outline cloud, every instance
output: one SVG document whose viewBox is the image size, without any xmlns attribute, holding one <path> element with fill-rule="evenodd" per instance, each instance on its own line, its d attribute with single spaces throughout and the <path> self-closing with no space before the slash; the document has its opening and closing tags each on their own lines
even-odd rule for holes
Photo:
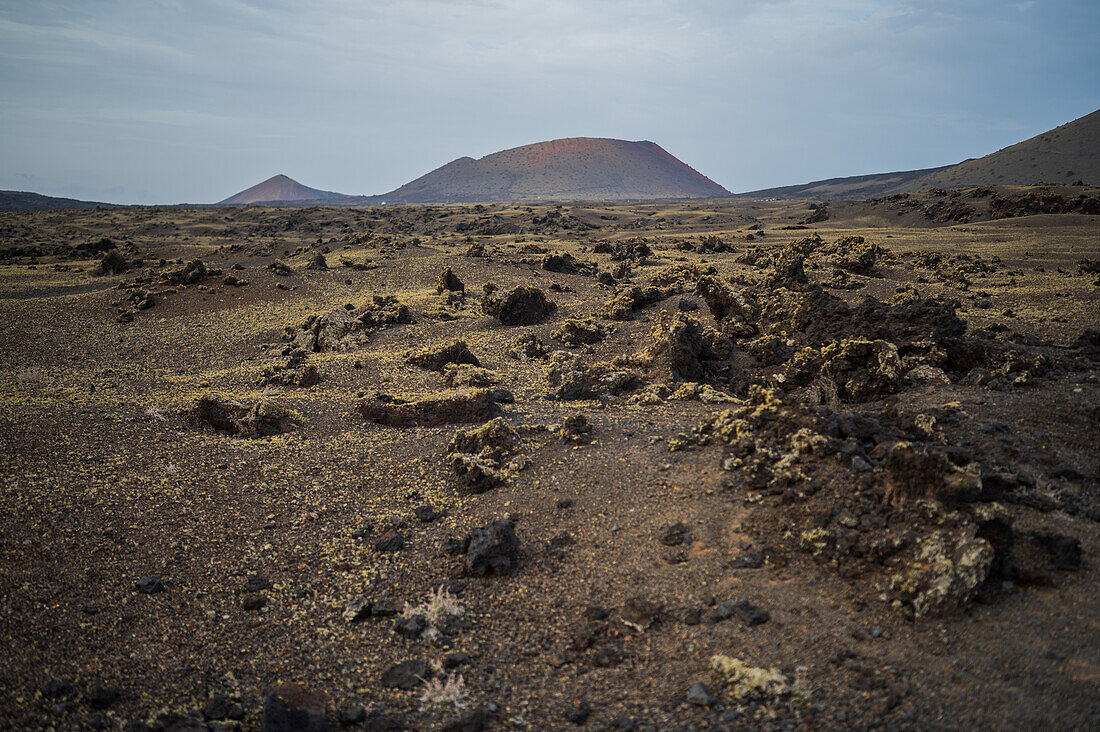
<svg viewBox="0 0 1100 732">
<path fill-rule="evenodd" d="M 381 193 L 460 155 L 480 156 L 512 145 L 579 134 L 655 140 L 727 187 L 741 190 L 821 177 L 939 164 L 992 150 L 1089 111 L 1100 90 L 1100 5 L 1051 0 L 1040 14 L 986 0 L 452 0 L 357 1 L 135 0 L 45 1 L 7 3 L 0 11 L 0 169 L 34 171 L 43 178 L 148 191 L 155 201 L 211 200 L 284 169 L 293 169 L 322 188 Z"/>
</svg>

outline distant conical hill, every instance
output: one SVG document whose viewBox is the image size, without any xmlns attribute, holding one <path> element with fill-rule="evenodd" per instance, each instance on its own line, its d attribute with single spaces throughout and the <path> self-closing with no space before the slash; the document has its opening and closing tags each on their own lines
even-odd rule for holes
<svg viewBox="0 0 1100 732">
<path fill-rule="evenodd" d="M 381 197 L 388 203 L 562 200 L 624 200 L 729 196 L 727 190 L 679 160 L 653 142 L 579 137 L 542 142 L 505 150 L 477 159 L 463 156 Z"/>
<path fill-rule="evenodd" d="M 311 188 L 303 185 L 285 175 L 279 174 L 240 192 L 220 202 L 221 205 L 239 205 L 272 202 L 327 201 L 344 200 L 352 197 L 338 193 Z"/>
</svg>

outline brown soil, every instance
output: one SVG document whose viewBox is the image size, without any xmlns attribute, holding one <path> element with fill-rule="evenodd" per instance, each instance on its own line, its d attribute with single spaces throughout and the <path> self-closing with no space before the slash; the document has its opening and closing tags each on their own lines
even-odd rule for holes
<svg viewBox="0 0 1100 732">
<path fill-rule="evenodd" d="M 0 288 L 5 348 L 0 349 L 0 718 L 9 729 L 257 728 L 298 714 L 360 729 L 571 729 L 828 729 L 1089 728 L 1098 725 L 1100 545 L 1100 366 L 1094 329 L 1100 320 L 1100 217 L 1083 213 L 1025 215 L 960 223 L 884 213 L 886 204 L 830 205 L 828 218 L 804 230 L 805 203 L 727 200 L 645 205 L 388 207 L 376 209 L 127 210 L 15 213 L 0 215 Z M 125 258 L 124 271 L 100 266 L 107 251 Z M 486 220 L 512 233 L 470 236 Z M 445 702 L 462 676 L 462 709 Z M 547 220 L 585 223 L 546 232 Z M 329 269 L 305 267 L 321 253 Z"/>
</svg>

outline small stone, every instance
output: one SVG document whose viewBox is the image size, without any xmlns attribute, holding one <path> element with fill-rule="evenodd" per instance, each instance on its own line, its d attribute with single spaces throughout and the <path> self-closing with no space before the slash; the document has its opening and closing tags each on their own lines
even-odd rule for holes
<svg viewBox="0 0 1100 732">
<path fill-rule="evenodd" d="M 164 586 L 160 577 L 155 575 L 140 578 L 135 584 L 136 588 L 140 593 L 150 595 L 159 593 L 164 591 Z"/>
<path fill-rule="evenodd" d="M 405 548 L 405 539 L 403 535 L 395 529 L 390 529 L 383 533 L 380 538 L 376 541 L 374 547 L 377 551 L 384 552 L 394 552 L 399 551 Z"/>
<path fill-rule="evenodd" d="M 410 690 L 417 688 L 423 681 L 429 677 L 430 671 L 426 662 L 418 660 L 410 660 L 391 665 L 382 674 L 380 680 L 383 687 Z"/>
<path fill-rule="evenodd" d="M 267 601 L 265 596 L 261 593 L 254 593 L 250 594 L 246 594 L 242 599 L 241 604 L 243 609 L 247 611 L 254 611 L 262 609 L 266 604 Z"/>
<path fill-rule="evenodd" d="M 121 692 L 116 688 L 100 684 L 97 684 L 89 690 L 85 697 L 88 704 L 91 708 L 98 710 L 104 710 L 108 708 L 118 701 L 121 697 Z"/>
<path fill-rule="evenodd" d="M 470 664 L 473 662 L 473 658 L 469 655 L 464 653 L 452 653 L 444 657 L 442 664 L 445 670 L 453 670 L 461 666 Z"/>
<path fill-rule="evenodd" d="M 226 695 L 219 692 L 214 692 L 210 697 L 207 703 L 203 708 L 203 714 L 208 720 L 242 719 L 244 715 L 244 711 L 241 705 L 234 702 Z"/>
<path fill-rule="evenodd" d="M 636 724 L 633 718 L 631 718 L 628 714 L 622 713 L 614 718 L 611 723 L 612 726 L 618 729 L 630 731 L 636 729 Z"/>
<path fill-rule="evenodd" d="M 731 617 L 735 615 L 741 619 L 745 624 L 751 627 L 765 623 L 770 619 L 770 614 L 766 611 L 748 602 L 740 601 L 727 600 L 718 605 L 717 612 L 723 619 Z"/>
<path fill-rule="evenodd" d="M 340 710 L 338 717 L 339 723 L 343 726 L 351 726 L 359 724 L 366 720 L 367 715 L 367 711 L 365 707 L 360 704 Z"/>
<path fill-rule="evenodd" d="M 566 710 L 563 715 L 567 721 L 579 726 L 584 725 L 591 713 L 591 709 L 588 704 L 583 702 L 577 706 Z"/>
<path fill-rule="evenodd" d="M 373 607 L 374 603 L 366 596 L 359 596 L 350 600 L 345 609 L 342 616 L 345 621 L 349 623 L 354 623 L 363 621 L 372 615 Z"/>
<path fill-rule="evenodd" d="M 710 706 L 713 702 L 713 697 L 706 686 L 703 682 L 696 682 L 690 687 L 685 700 L 690 704 L 698 706 Z"/>
<path fill-rule="evenodd" d="M 425 523 L 430 523 L 438 519 L 441 515 L 431 504 L 424 504 L 414 509 L 414 514 L 418 521 Z"/>
<path fill-rule="evenodd" d="M 261 725 L 261 732 L 325 732 L 329 729 L 326 712 L 326 702 L 324 697 L 318 693 L 298 686 L 287 685 L 272 691 L 266 697 Z"/>
<path fill-rule="evenodd" d="M 394 626 L 395 632 L 401 635 L 412 638 L 419 638 L 423 632 L 427 629 L 429 624 L 426 617 L 420 613 L 409 617 L 403 617 L 396 620 Z"/>
<path fill-rule="evenodd" d="M 400 609 L 397 602 L 391 598 L 381 598 L 375 601 L 370 615 L 377 618 L 392 617 L 399 613 Z"/>
<path fill-rule="evenodd" d="M 271 585 L 270 581 L 266 576 L 259 574 L 250 574 L 244 586 L 244 590 L 247 592 L 257 592 L 268 589 Z"/>
<path fill-rule="evenodd" d="M 640 597 L 634 597 L 627 600 L 620 614 L 624 624 L 642 633 L 656 621 L 661 611 L 661 605 Z"/>
</svg>

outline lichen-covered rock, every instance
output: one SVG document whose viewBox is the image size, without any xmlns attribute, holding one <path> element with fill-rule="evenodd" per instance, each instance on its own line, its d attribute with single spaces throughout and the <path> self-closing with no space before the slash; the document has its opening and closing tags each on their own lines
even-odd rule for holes
<svg viewBox="0 0 1100 732">
<path fill-rule="evenodd" d="M 181 267 L 169 270 L 163 273 L 162 278 L 166 283 L 175 285 L 190 284 L 199 281 L 208 274 L 208 269 L 205 264 L 201 259 L 194 259 L 187 263 Z"/>
<path fill-rule="evenodd" d="M 806 348 L 796 354 L 787 364 L 786 379 L 792 385 L 806 385 L 818 378 L 831 382 L 838 398 L 845 401 L 858 402 L 897 392 L 904 386 L 906 372 L 899 356 L 897 347 L 887 341 L 858 338 L 847 338 L 828 343 L 820 349 Z"/>
<path fill-rule="evenodd" d="M 470 364 L 464 363 L 458 364 L 452 363 L 444 366 L 442 370 L 444 384 L 449 387 L 457 388 L 470 387 L 487 387 L 499 384 L 501 380 L 500 374 L 495 371 Z"/>
<path fill-rule="evenodd" d="M 467 389 L 447 393 L 428 395 L 413 401 L 407 401 L 384 394 L 373 394 L 359 401 L 358 410 L 362 417 L 375 423 L 396 427 L 426 427 L 444 424 L 484 422 L 500 414 L 498 401 L 510 396 L 498 390 L 480 389 Z"/>
<path fill-rule="evenodd" d="M 738 346 L 756 359 L 759 364 L 765 367 L 774 366 L 784 363 L 793 355 L 793 351 L 784 338 L 773 334 L 765 334 L 749 341 L 743 342 Z"/>
<path fill-rule="evenodd" d="M 360 348 L 368 342 L 373 331 L 396 324 L 411 323 L 412 317 L 409 308 L 392 296 L 376 296 L 370 304 L 358 309 L 338 308 L 324 314 L 310 316 L 297 332 L 289 327 L 286 338 L 307 352 L 346 351 Z"/>
<path fill-rule="evenodd" d="M 966 604 L 988 576 L 994 559 L 994 551 L 989 542 L 975 535 L 973 525 L 957 529 L 936 531 L 919 540 L 915 555 L 904 571 L 894 575 L 891 580 L 891 589 L 910 602 L 917 617 L 949 614 Z"/>
<path fill-rule="evenodd" d="M 871 275 L 878 262 L 891 256 L 889 250 L 876 243 L 868 242 L 861 236 L 844 236 L 829 245 L 822 247 L 820 251 L 824 261 L 840 269 L 864 275 Z"/>
<path fill-rule="evenodd" d="M 611 362 L 584 363 L 574 354 L 564 351 L 557 351 L 551 355 L 547 375 L 547 382 L 554 388 L 552 392 L 557 398 L 568 401 L 572 400 L 595 399 L 605 395 L 616 395 L 641 385 L 641 381 L 637 373 L 628 367 Z"/>
<path fill-rule="evenodd" d="M 729 358 L 733 346 L 722 334 L 691 316 L 681 312 L 670 315 L 667 311 L 663 311 L 658 322 L 651 331 L 646 348 L 628 359 L 629 363 L 644 373 L 648 378 L 665 383 L 683 381 L 705 381 L 712 376 L 712 363 Z"/>
<path fill-rule="evenodd" d="M 527 332 L 515 339 L 506 353 L 511 357 L 517 360 L 526 361 L 533 359 L 540 359 L 545 357 L 550 353 L 550 349 L 546 345 L 535 333 Z"/>
<path fill-rule="evenodd" d="M 306 388 L 319 384 L 322 378 L 317 366 L 310 364 L 306 364 L 295 368 L 267 368 L 259 379 L 260 385 L 277 385 L 295 388 Z"/>
<path fill-rule="evenodd" d="M 742 336 L 751 335 L 757 331 L 753 323 L 757 315 L 750 303 L 742 295 L 712 276 L 703 276 L 698 279 L 695 293 L 703 298 L 717 323 L 728 336 Z"/>
<path fill-rule="evenodd" d="M 472 493 L 482 493 L 503 484 L 511 474 L 505 465 L 505 461 L 520 450 L 521 444 L 518 434 L 503 419 L 497 418 L 476 429 L 458 431 L 447 448 L 446 456 L 464 488 Z"/>
<path fill-rule="evenodd" d="M 605 303 L 600 312 L 600 316 L 613 320 L 625 321 L 632 320 L 635 311 L 666 299 L 676 292 L 672 289 L 651 286 L 645 287 L 635 285 L 623 288 L 617 291 L 614 297 Z"/>
<path fill-rule="evenodd" d="M 567 319 L 559 328 L 551 333 L 552 337 L 562 341 L 565 345 L 573 347 L 598 343 L 606 337 L 606 332 L 600 323 L 592 319 L 581 320 Z"/>
<path fill-rule="evenodd" d="M 612 243 L 606 242 L 600 242 L 594 245 L 593 252 L 610 254 L 613 261 L 628 260 L 640 263 L 653 256 L 653 251 L 644 239 L 636 237 Z"/>
<path fill-rule="evenodd" d="M 326 270 L 329 268 L 324 254 L 320 252 L 316 252 L 310 257 L 305 266 L 306 269 L 315 270 Z"/>
<path fill-rule="evenodd" d="M 302 331 L 294 340 L 295 346 L 313 352 L 354 350 L 368 343 L 370 334 L 365 324 L 350 312 L 342 308 L 333 310 L 320 316 L 312 316 L 303 327 Z"/>
<path fill-rule="evenodd" d="M 771 668 L 753 667 L 738 659 L 723 655 L 714 655 L 710 661 L 710 666 L 720 684 L 724 687 L 730 696 L 738 700 L 770 701 L 787 695 L 791 690 L 791 680 L 777 669 Z"/>
<path fill-rule="evenodd" d="M 450 267 L 445 267 L 437 280 L 436 289 L 437 294 L 444 294 L 444 292 L 464 292 L 465 288 L 464 284 L 460 278 L 456 275 Z"/>
<path fill-rule="evenodd" d="M 548 300 L 542 290 L 534 287 L 520 286 L 502 295 L 497 292 L 495 286 L 490 283 L 485 285 L 485 291 L 481 301 L 482 312 L 496 318 L 503 324 L 508 326 L 537 324 L 558 309 L 556 303 Z"/>
<path fill-rule="evenodd" d="M 578 444 L 586 444 L 591 441 L 593 429 L 584 414 L 579 413 L 575 413 L 566 418 L 561 425 L 557 427 L 555 431 L 561 440 Z"/>
<path fill-rule="evenodd" d="M 494 456 L 498 459 L 515 453 L 520 447 L 520 439 L 518 434 L 503 418 L 496 418 L 477 428 L 460 430 L 456 432 L 447 448 L 447 454 L 462 453 L 480 455 L 485 454 Z"/>
<path fill-rule="evenodd" d="M 442 346 L 424 348 L 416 351 L 410 351 L 405 354 L 405 362 L 425 369 L 440 371 L 448 364 L 468 364 L 474 366 L 480 366 L 480 362 L 477 358 L 469 349 L 465 341 L 457 340 Z"/>
<path fill-rule="evenodd" d="M 412 323 L 412 314 L 409 307 L 392 295 L 374 295 L 370 303 L 354 311 L 357 318 L 368 328 L 378 329 L 393 325 Z"/>
<path fill-rule="evenodd" d="M 297 413 L 269 400 L 264 399 L 251 404 L 242 403 L 220 394 L 212 393 L 200 397 L 189 413 L 190 418 L 194 423 L 206 424 L 220 431 L 243 437 L 265 437 L 287 432 L 302 424 L 302 418 Z"/>
</svg>

